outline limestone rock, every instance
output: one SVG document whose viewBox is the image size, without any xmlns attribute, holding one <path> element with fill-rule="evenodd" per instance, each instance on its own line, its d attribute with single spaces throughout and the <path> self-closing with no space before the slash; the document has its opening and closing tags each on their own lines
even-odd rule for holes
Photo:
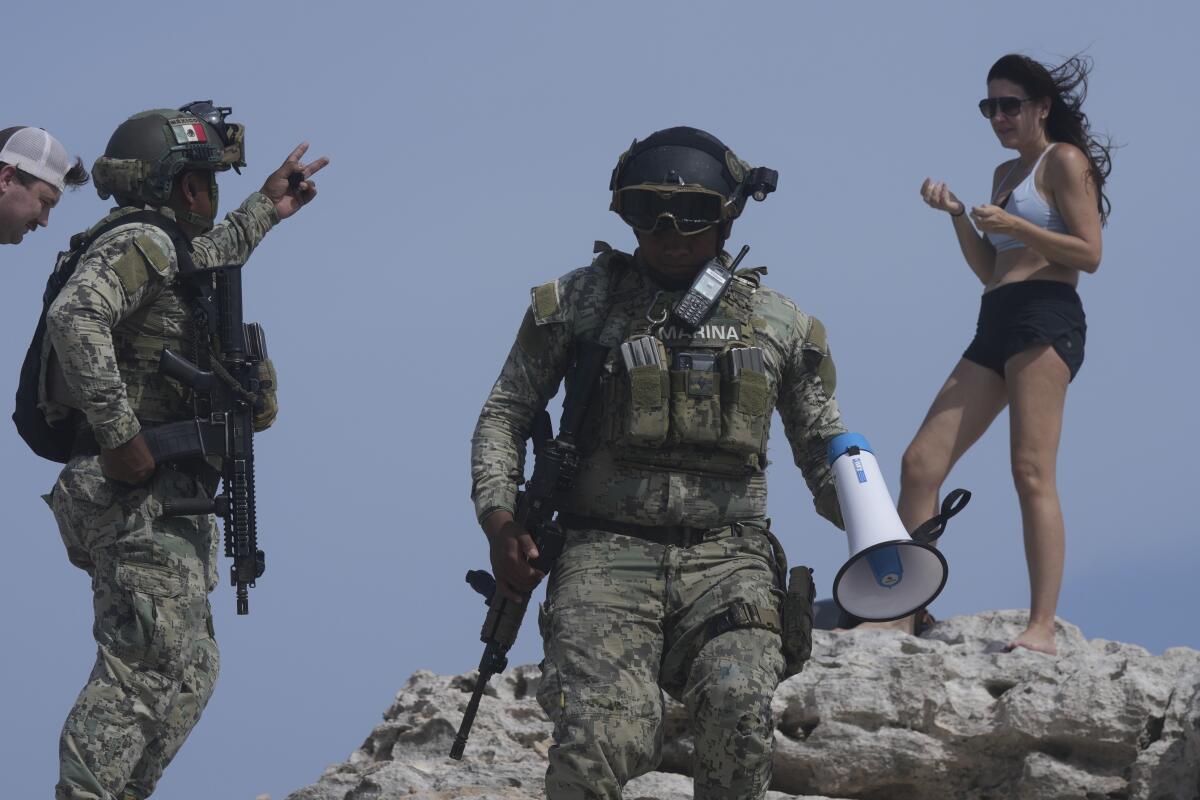
<svg viewBox="0 0 1200 800">
<path fill-rule="evenodd" d="M 776 751 L 771 800 L 794 797 L 810 800 L 1071 800 L 1200 800 L 1200 652 L 1178 647 L 1155 657 L 1139 646 L 1084 638 L 1077 627 L 1059 620 L 1058 658 L 1022 651 L 1003 653 L 1002 646 L 1022 629 L 1026 612 L 1002 611 L 944 620 L 920 639 L 884 629 L 815 634 L 814 657 L 802 674 L 784 683 L 775 694 Z M 394 800 L 398 798 L 517 800 L 541 797 L 552 728 L 534 698 L 539 671 L 523 665 L 491 680 L 461 763 L 447 757 L 472 686 L 473 675 L 449 677 L 422 671 L 413 674 L 379 725 L 347 762 L 330 767 L 316 784 L 293 793 L 286 800 Z M 692 749 L 685 710 L 669 701 L 661 769 L 627 785 L 626 799 L 684 800 L 691 797 L 690 764 Z"/>
</svg>

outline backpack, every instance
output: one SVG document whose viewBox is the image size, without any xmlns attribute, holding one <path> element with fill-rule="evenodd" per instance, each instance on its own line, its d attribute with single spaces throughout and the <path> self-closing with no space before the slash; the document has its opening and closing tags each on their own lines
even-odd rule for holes
<svg viewBox="0 0 1200 800">
<path fill-rule="evenodd" d="M 66 463 L 70 458 L 77 430 L 76 421 L 70 417 L 53 425 L 48 422 L 38 405 L 42 373 L 42 355 L 48 309 L 74 272 L 80 259 L 96 239 L 116 227 L 136 223 L 148 224 L 159 228 L 172 238 L 180 261 L 187 260 L 188 244 L 186 238 L 175 222 L 155 211 L 139 211 L 123 215 L 101 226 L 88 234 L 80 234 L 72 238 L 72 250 L 60 254 L 48 281 L 43 297 L 43 308 L 32 340 L 22 365 L 12 418 L 21 437 L 36 455 L 58 463 Z"/>
</svg>

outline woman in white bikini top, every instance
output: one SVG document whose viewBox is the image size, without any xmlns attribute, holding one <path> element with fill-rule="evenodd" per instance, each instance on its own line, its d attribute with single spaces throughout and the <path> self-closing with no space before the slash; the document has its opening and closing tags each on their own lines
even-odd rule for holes
<svg viewBox="0 0 1200 800">
<path fill-rule="evenodd" d="M 926 179 L 921 188 L 922 197 L 931 207 L 950 213 L 962 255 L 987 290 L 1016 281 L 1032 279 L 1055 280 L 1077 286 L 1080 273 L 1096 271 L 1101 259 L 1101 229 L 1109 205 L 1102 189 L 1110 167 L 1107 151 L 1090 134 L 1080 107 L 1084 96 L 1070 95 L 1077 85 L 1066 86 L 1066 94 L 1058 94 L 1053 83 L 1032 94 L 1017 81 L 1001 78 L 988 82 L 988 97 L 979 103 L 1001 145 L 1019 152 L 1018 160 L 996 167 L 991 202 L 969 209 L 944 183 Z M 1078 80 L 1074 60 L 1060 67 L 1066 80 Z M 1008 192 L 1011 176 L 1024 174 L 1019 184 Z"/>
<path fill-rule="evenodd" d="M 1019 152 L 1016 162 L 1002 164 L 994 170 L 991 202 L 969 209 L 943 183 L 926 179 L 920 190 L 926 204 L 949 215 L 962 255 L 985 288 L 976 335 L 936 398 L 903 458 L 898 509 L 905 524 L 913 527 L 937 512 L 939 491 L 951 468 L 1007 405 L 1010 410 L 1012 474 L 1019 498 L 1031 592 L 1029 626 L 1009 641 L 1009 646 L 1056 654 L 1055 614 L 1063 572 L 1065 532 L 1055 481 L 1057 452 L 1067 385 L 1081 362 L 1086 325 L 1075 287 L 1081 273 L 1095 273 L 1101 258 L 1101 227 L 1109 206 L 1102 190 L 1110 167 L 1107 148 L 1092 137 L 1082 107 L 1089 64 L 1076 57 L 1051 70 L 1026 56 L 1011 54 L 999 59 L 988 74 L 987 97 L 978 104 L 1002 146 Z"/>
<path fill-rule="evenodd" d="M 1020 159 L 1015 160 L 1000 182 L 998 191 L 993 197 L 993 203 L 1008 213 L 1026 220 L 1044 229 L 1060 233 L 1067 233 L 1068 229 L 1058 211 L 1047 203 L 1036 186 L 1035 176 L 1044 158 L 1056 146 L 1052 142 L 1042 153 L 1024 180 L 1005 195 L 1005 188 L 1012 174 L 1020 164 Z M 1002 233 L 987 233 L 987 238 L 998 253 L 1027 246 L 1024 242 Z"/>
</svg>

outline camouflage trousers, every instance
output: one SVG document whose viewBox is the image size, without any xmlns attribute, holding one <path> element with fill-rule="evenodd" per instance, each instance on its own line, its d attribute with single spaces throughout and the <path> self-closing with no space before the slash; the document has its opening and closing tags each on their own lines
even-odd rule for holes
<svg viewBox="0 0 1200 800">
<path fill-rule="evenodd" d="M 60 779 L 56 787 L 56 800 L 119 800 L 147 798 L 198 719 L 210 696 L 218 673 L 219 659 L 207 596 L 216 583 L 216 531 L 214 517 L 161 518 L 163 499 L 200 497 L 204 491 L 195 477 L 161 466 L 144 486 L 130 487 L 105 479 L 95 456 L 75 458 L 65 467 L 47 500 L 54 512 L 70 561 L 90 575 L 94 601 L 94 636 L 99 647 L 96 662 L 63 727 L 60 742 Z"/>
<path fill-rule="evenodd" d="M 665 690 L 689 709 L 694 737 L 694 795 L 697 800 L 763 797 L 770 782 L 774 744 L 771 699 L 784 670 L 779 634 L 763 628 L 737 628 L 712 635 L 708 623 L 736 603 L 778 609 L 780 600 L 770 543 L 756 528 L 745 526 L 735 533 L 728 528 L 689 548 L 662 545 L 601 531 L 573 531 L 552 573 L 540 620 L 545 650 L 538 699 L 554 723 L 554 744 L 550 750 L 545 789 L 550 800 L 616 799 L 626 781 L 656 769 L 661 753 Z"/>
</svg>

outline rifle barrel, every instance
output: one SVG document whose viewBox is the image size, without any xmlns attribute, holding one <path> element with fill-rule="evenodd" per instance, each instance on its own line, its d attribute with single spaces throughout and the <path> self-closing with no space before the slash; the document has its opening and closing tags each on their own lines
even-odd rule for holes
<svg viewBox="0 0 1200 800">
<path fill-rule="evenodd" d="M 450 758 L 457 760 L 461 760 L 465 751 L 465 747 L 484 692 L 492 674 L 484 669 L 482 664 L 475 684 L 472 696 L 469 702 L 450 752 Z M 485 651 L 485 660 L 487 656 Z"/>
</svg>

